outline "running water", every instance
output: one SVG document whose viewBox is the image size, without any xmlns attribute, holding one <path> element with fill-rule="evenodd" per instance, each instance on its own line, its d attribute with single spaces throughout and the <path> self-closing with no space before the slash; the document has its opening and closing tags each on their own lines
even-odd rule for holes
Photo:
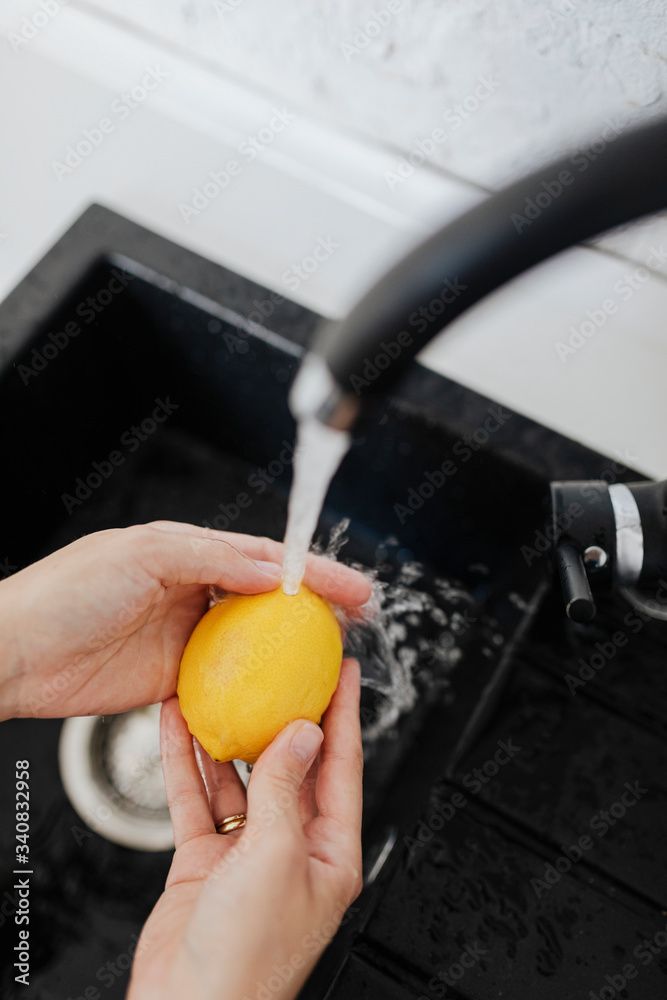
<svg viewBox="0 0 667 1000">
<path fill-rule="evenodd" d="M 426 573 L 424 567 L 415 561 L 402 561 L 399 541 L 391 537 L 377 547 L 375 567 L 352 564 L 372 581 L 372 597 L 363 610 L 350 616 L 346 608 L 334 608 L 346 634 L 345 654 L 356 656 L 362 665 L 362 698 L 361 715 L 366 748 L 394 732 L 399 719 L 411 710 L 419 698 L 448 686 L 448 675 L 461 659 L 466 632 L 474 626 L 483 645 L 482 654 L 490 656 L 503 638 L 495 629 L 496 622 L 481 615 L 472 594 L 466 587 Z M 315 418 L 299 422 L 294 460 L 294 475 L 289 499 L 282 581 L 284 594 L 297 595 L 304 575 L 306 559 L 331 480 L 350 445 L 350 434 L 327 427 Z M 335 560 L 345 543 L 349 520 L 345 519 L 333 528 L 326 551 L 319 543 L 314 550 Z M 394 548 L 399 558 L 387 560 Z"/>
<path fill-rule="evenodd" d="M 405 553 L 398 538 L 388 537 L 377 545 L 372 565 L 350 564 L 367 576 L 372 585 L 372 597 L 363 609 L 349 610 L 342 606 L 334 609 L 345 633 L 345 655 L 356 656 L 362 667 L 361 716 L 364 744 L 368 753 L 385 738 L 396 739 L 401 717 L 408 715 L 418 702 L 425 703 L 436 697 L 447 697 L 451 674 L 462 662 L 471 632 L 483 656 L 494 656 L 505 642 L 496 620 L 483 612 L 469 588 L 462 583 L 431 574 L 425 566 L 414 560 L 402 562 L 400 556 Z M 328 544 L 319 539 L 313 550 L 336 561 L 348 540 L 349 519 L 345 518 L 331 528 Z M 471 568 L 474 578 L 484 579 L 489 568 L 479 565 Z"/>
<path fill-rule="evenodd" d="M 284 541 L 285 551 L 283 566 L 282 589 L 287 596 L 297 594 L 304 575 L 306 559 L 329 485 L 350 445 L 350 434 L 330 428 L 314 418 L 299 421 L 294 462 L 294 475 L 289 499 L 287 525 Z"/>
</svg>

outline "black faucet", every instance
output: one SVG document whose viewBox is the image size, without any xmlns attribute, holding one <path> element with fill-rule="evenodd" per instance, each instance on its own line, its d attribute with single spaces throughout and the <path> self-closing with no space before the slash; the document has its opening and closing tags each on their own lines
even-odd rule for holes
<svg viewBox="0 0 667 1000">
<path fill-rule="evenodd" d="M 390 390 L 418 352 L 469 307 L 508 281 L 555 254 L 613 228 L 667 208 L 667 119 L 662 119 L 620 135 L 611 129 L 589 148 L 588 156 L 566 157 L 496 193 L 427 239 L 397 264 L 360 300 L 344 321 L 324 326 L 298 372 L 289 398 L 295 418 L 314 417 L 334 428 L 349 430 L 370 398 Z M 604 482 L 552 483 L 552 533 L 568 616 L 577 621 L 589 621 L 596 612 L 589 581 L 597 587 L 648 587 L 667 577 L 667 483 L 608 484 Z M 564 512 L 582 510 L 574 517 Z"/>
</svg>

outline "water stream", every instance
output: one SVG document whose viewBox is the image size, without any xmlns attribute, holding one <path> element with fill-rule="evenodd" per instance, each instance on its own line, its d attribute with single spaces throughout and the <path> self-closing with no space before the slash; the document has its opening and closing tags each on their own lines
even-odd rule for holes
<svg viewBox="0 0 667 1000">
<path fill-rule="evenodd" d="M 448 676 L 461 660 L 465 634 L 474 624 L 484 644 L 483 655 L 492 655 L 492 648 L 503 641 L 489 620 L 480 617 L 471 592 L 465 586 L 427 573 L 419 562 L 398 560 L 390 554 L 400 552 L 399 539 L 389 538 L 378 547 L 374 567 L 352 563 L 372 581 L 372 597 L 365 607 L 352 613 L 340 606 L 334 609 L 346 635 L 345 652 L 358 658 L 362 667 L 362 723 L 366 748 L 394 731 L 398 720 L 431 690 L 449 686 Z M 314 419 L 299 423 L 292 486 L 289 498 L 282 586 L 285 594 L 296 595 L 304 575 L 305 565 L 330 482 L 350 445 L 350 435 L 327 427 Z M 348 518 L 333 527 L 326 549 L 319 540 L 312 550 L 335 560 L 347 540 Z"/>
<path fill-rule="evenodd" d="M 297 440 L 294 461 L 294 476 L 289 498 L 283 567 L 282 587 L 285 594 L 292 595 L 297 594 L 304 575 L 306 559 L 329 485 L 350 445 L 350 434 L 333 429 L 313 418 L 300 421 L 297 431 Z"/>
</svg>

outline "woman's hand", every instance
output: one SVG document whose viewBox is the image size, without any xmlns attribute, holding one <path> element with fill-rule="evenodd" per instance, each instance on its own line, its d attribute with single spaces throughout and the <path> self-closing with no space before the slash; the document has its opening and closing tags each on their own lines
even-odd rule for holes
<svg viewBox="0 0 667 1000">
<path fill-rule="evenodd" d="M 57 717 L 116 713 L 166 700 L 175 693 L 180 660 L 185 644 L 208 605 L 207 585 L 247 594 L 267 592 L 279 586 L 283 545 L 269 539 L 211 530 L 188 524 L 164 521 L 95 533 L 81 538 L 0 583 L 0 630 L 3 636 L 3 658 L 0 667 L 0 719 L 15 716 Z M 310 556 L 305 581 L 320 594 L 334 603 L 360 605 L 370 596 L 370 584 L 361 574 L 333 561 Z"/>
<path fill-rule="evenodd" d="M 144 927 L 137 949 L 128 1000 L 256 1000 L 270 995 L 275 1000 L 294 998 L 361 887 L 362 752 L 359 718 L 359 667 L 355 660 L 345 660 L 339 684 L 321 728 L 303 720 L 292 723 L 266 749 L 253 769 L 247 795 L 231 763 L 216 764 L 198 747 L 202 779 L 195 757 L 195 748 L 175 698 L 164 703 L 161 721 L 163 767 L 175 838 L 176 850 L 164 892 Z M 214 829 L 225 817 L 246 811 L 248 825 L 234 833 L 220 836 Z"/>
</svg>

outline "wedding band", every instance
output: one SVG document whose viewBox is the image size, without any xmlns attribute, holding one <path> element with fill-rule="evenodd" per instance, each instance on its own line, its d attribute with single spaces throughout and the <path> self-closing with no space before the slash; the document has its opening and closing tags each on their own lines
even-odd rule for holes
<svg viewBox="0 0 667 1000">
<path fill-rule="evenodd" d="M 247 817 L 245 813 L 239 813 L 226 818 L 216 825 L 215 828 L 217 833 L 224 835 L 241 828 L 245 826 L 247 821 Z"/>
</svg>

